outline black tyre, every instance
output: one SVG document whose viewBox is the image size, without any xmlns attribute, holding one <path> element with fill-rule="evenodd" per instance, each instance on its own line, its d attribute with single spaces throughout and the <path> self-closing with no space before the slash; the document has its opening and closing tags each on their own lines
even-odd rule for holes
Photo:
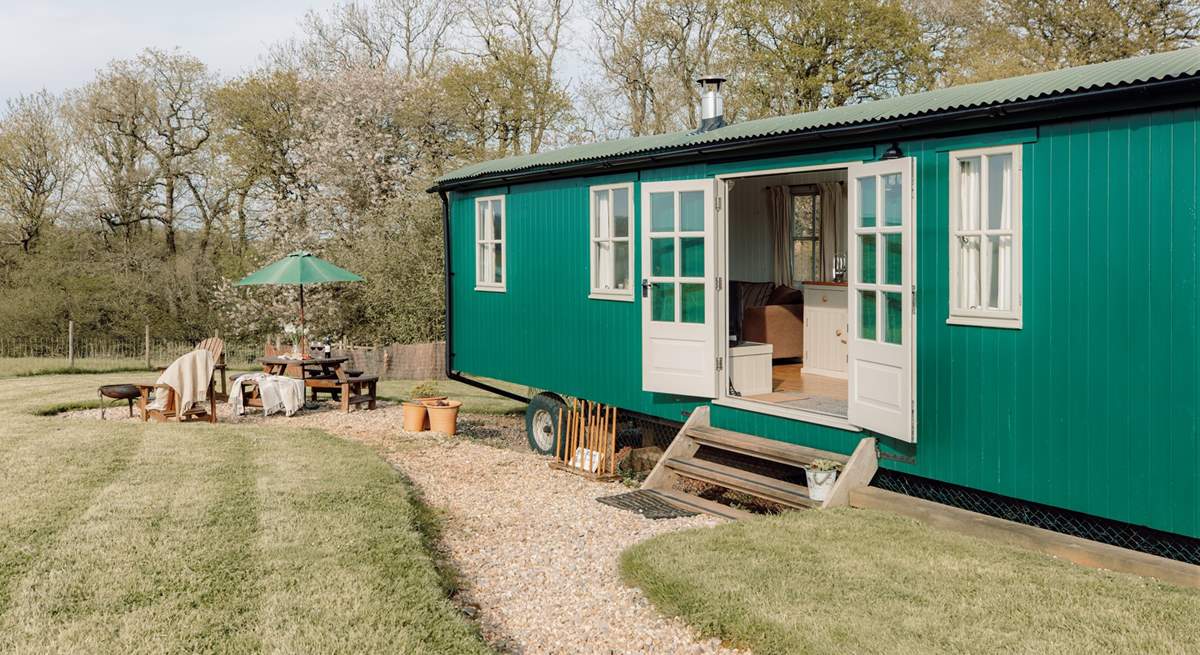
<svg viewBox="0 0 1200 655">
<path fill-rule="evenodd" d="M 557 394 L 542 392 L 533 397 L 527 407 L 526 414 L 526 426 L 528 443 L 531 450 L 544 455 L 554 455 L 559 436 L 557 432 L 559 428 L 558 423 L 560 410 L 565 411 L 565 403 Z"/>
</svg>

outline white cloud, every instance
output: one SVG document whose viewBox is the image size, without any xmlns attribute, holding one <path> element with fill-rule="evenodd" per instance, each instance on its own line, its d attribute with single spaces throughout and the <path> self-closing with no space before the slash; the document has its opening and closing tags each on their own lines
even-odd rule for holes
<svg viewBox="0 0 1200 655">
<path fill-rule="evenodd" d="M 0 5 L 0 95 L 0 100 L 45 88 L 56 93 L 82 85 L 92 78 L 95 71 L 115 59 L 132 57 L 147 47 L 170 49 L 177 47 L 203 60 L 217 73 L 229 77 L 252 67 L 271 45 L 300 33 L 299 21 L 310 8 L 322 9 L 333 5 L 335 0 L 204 0 L 188 3 L 165 0 L 45 0 L 41 1 L 1 0 Z"/>
</svg>

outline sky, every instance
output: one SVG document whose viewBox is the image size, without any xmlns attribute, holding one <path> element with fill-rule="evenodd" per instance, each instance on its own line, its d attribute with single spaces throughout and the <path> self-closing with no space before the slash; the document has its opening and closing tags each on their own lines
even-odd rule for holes
<svg viewBox="0 0 1200 655">
<path fill-rule="evenodd" d="M 253 67 L 272 44 L 299 34 L 301 17 L 310 9 L 324 10 L 337 3 L 333 0 L 0 0 L 0 103 L 18 95 L 46 89 L 56 94 L 87 83 L 97 70 L 113 60 L 132 57 L 147 47 L 166 49 L 179 48 L 199 58 L 221 77 L 233 76 Z"/>
</svg>

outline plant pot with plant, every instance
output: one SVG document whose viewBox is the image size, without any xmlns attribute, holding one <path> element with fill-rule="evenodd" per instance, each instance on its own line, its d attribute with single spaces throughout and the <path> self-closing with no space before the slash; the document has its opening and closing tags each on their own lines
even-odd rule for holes
<svg viewBox="0 0 1200 655">
<path fill-rule="evenodd" d="M 826 459 L 816 459 L 803 467 L 805 471 L 810 498 L 816 501 L 823 502 L 829 497 L 835 484 L 838 473 L 843 467 L 841 463 Z"/>
<path fill-rule="evenodd" d="M 431 381 L 425 381 L 413 387 L 410 394 L 414 402 L 425 403 L 436 401 L 444 401 L 448 397 L 440 394 L 440 390 L 435 382 Z"/>
<path fill-rule="evenodd" d="M 403 404 L 403 429 L 407 432 L 421 432 L 429 429 L 429 420 L 426 407 L 423 403 L 412 401 L 405 401 Z"/>
<path fill-rule="evenodd" d="M 429 419 L 430 430 L 453 436 L 457 430 L 457 417 L 462 403 L 458 401 L 446 400 L 435 400 L 424 403 Z"/>
</svg>

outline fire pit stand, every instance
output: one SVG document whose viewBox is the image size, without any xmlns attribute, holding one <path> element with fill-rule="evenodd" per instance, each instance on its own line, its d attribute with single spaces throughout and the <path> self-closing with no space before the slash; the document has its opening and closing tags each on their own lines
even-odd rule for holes
<svg viewBox="0 0 1200 655">
<path fill-rule="evenodd" d="M 100 401 L 102 419 L 104 419 L 106 410 L 108 405 L 105 401 L 106 398 L 119 402 L 121 400 L 126 400 L 128 404 L 129 417 L 133 418 L 133 400 L 140 398 L 140 392 L 137 386 L 130 384 L 101 385 L 98 390 Z"/>
</svg>

